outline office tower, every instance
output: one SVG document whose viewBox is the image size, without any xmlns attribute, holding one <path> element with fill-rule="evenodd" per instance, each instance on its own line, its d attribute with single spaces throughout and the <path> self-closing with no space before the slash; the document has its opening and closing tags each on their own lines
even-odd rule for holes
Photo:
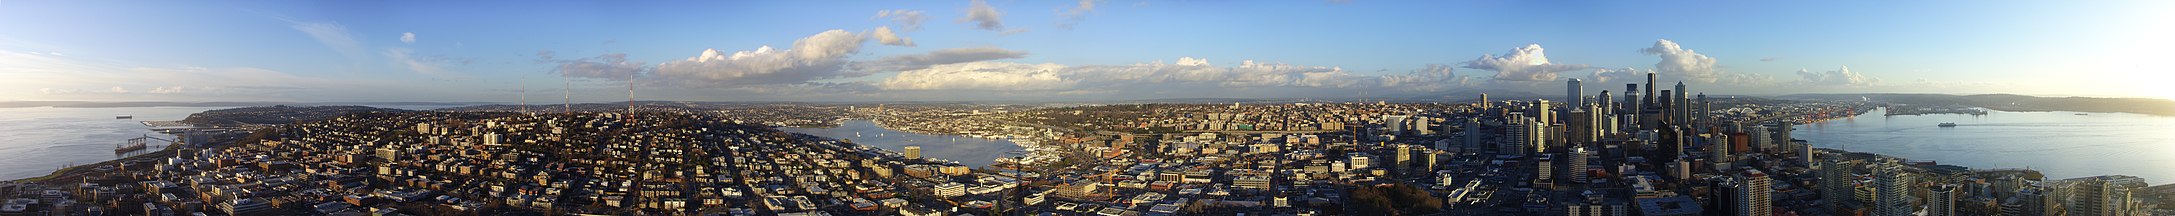
<svg viewBox="0 0 2175 216">
<path fill-rule="evenodd" d="M 1838 212 L 1847 212 L 1847 208 L 1854 205 L 1845 204 L 1855 202 L 1855 183 L 1857 179 L 1852 171 L 1853 164 L 1838 158 L 1823 159 L 1817 168 L 1820 176 L 1819 185 L 1819 192 L 1823 201 L 1829 208 Z"/>
<path fill-rule="evenodd" d="M 1598 140 L 1598 134 L 1596 130 L 1594 114 L 1585 109 L 1576 107 L 1572 107 L 1565 117 L 1565 127 L 1568 131 L 1568 142 L 1574 145 L 1584 145 L 1592 143 Z"/>
<path fill-rule="evenodd" d="M 1565 100 L 1567 109 L 1569 107 L 1582 107 L 1584 103 L 1582 92 L 1582 88 L 1581 80 L 1574 78 L 1572 78 L 1567 80 L 1567 91 Z"/>
<path fill-rule="evenodd" d="M 1621 101 L 1622 105 L 1619 109 L 1620 113 L 1635 114 L 1640 105 L 1640 94 L 1638 88 L 1638 84 L 1626 84 L 1626 88 L 1624 92 L 1625 95 Z"/>
<path fill-rule="evenodd" d="M 1692 114 L 1693 122 L 1697 127 L 1706 128 L 1711 124 L 1711 103 L 1703 92 L 1697 95 L 1697 109 Z"/>
<path fill-rule="evenodd" d="M 1552 124 L 1556 121 L 1555 116 L 1550 104 L 1545 99 L 1536 99 L 1529 108 L 1527 114 L 1532 117 L 1533 117 L 1542 124 Z"/>
<path fill-rule="evenodd" d="M 1746 169 L 1734 177 L 1739 181 L 1735 193 L 1736 215 L 1747 216 L 1766 216 L 1772 214 L 1772 187 L 1770 178 L 1764 173 L 1757 169 Z"/>
<path fill-rule="evenodd" d="M 1410 167 L 1414 160 L 1412 153 L 1413 152 L 1412 145 L 1401 144 L 1396 146 L 1396 151 L 1394 157 L 1396 168 L 1403 169 Z"/>
<path fill-rule="evenodd" d="M 1569 181 L 1577 183 L 1587 183 L 1588 174 L 1587 171 L 1588 167 L 1587 163 L 1592 154 L 1585 147 L 1574 147 L 1568 156 L 1569 158 L 1566 171 L 1569 172 Z"/>
<path fill-rule="evenodd" d="M 1732 151 L 1729 144 L 1730 136 L 1725 134 L 1714 134 L 1709 140 L 1709 150 L 1710 162 L 1714 163 L 1716 171 L 1728 171 L 1731 163 L 1730 158 Z"/>
<path fill-rule="evenodd" d="M 1554 172 L 1553 169 L 1553 164 L 1554 160 L 1551 155 L 1543 154 L 1537 159 L 1535 166 L 1537 175 L 1534 181 L 1536 187 L 1547 187 L 1545 185 L 1552 185 Z"/>
<path fill-rule="evenodd" d="M 1596 102 L 1600 108 L 1597 110 L 1592 110 L 1603 116 L 1614 116 L 1614 108 L 1616 104 L 1614 103 L 1612 94 L 1607 90 L 1602 90 L 1596 98 Z"/>
<path fill-rule="evenodd" d="M 922 147 L 917 145 L 910 145 L 904 147 L 905 153 L 905 157 L 909 159 L 920 159 L 922 155 Z"/>
<path fill-rule="evenodd" d="M 1874 184 L 1875 190 L 1872 215 L 1877 216 L 1905 216 L 1912 215 L 1915 208 L 1911 203 L 1913 198 L 1910 194 L 1912 181 L 1910 175 L 1902 170 L 1903 166 L 1893 160 L 1880 162 L 1876 167 Z"/>
<path fill-rule="evenodd" d="M 1545 140 L 1546 125 L 1537 122 L 1529 118 L 1515 115 L 1509 119 L 1505 127 L 1504 141 L 1499 143 L 1498 152 L 1502 153 L 1522 156 L 1527 155 L 1527 152 L 1533 152 L 1542 144 L 1540 140 Z"/>
<path fill-rule="evenodd" d="M 1772 140 L 1782 143 L 1792 143 L 1791 131 L 1795 130 L 1793 122 L 1784 120 L 1776 120 L 1777 127 L 1773 128 L 1774 132 L 1770 134 L 1773 136 Z"/>
<path fill-rule="evenodd" d="M 1389 134 L 1396 135 L 1403 135 L 1405 131 L 1408 127 L 1411 116 L 1407 115 L 1384 115 L 1381 120 L 1382 124 Z"/>
<path fill-rule="evenodd" d="M 1763 153 L 1775 153 L 1776 145 L 1770 139 L 1773 137 L 1768 134 L 1769 130 L 1764 126 L 1751 126 L 1753 127 L 1746 130 L 1748 136 L 1745 138 L 1749 141 L 1750 152 Z"/>
<path fill-rule="evenodd" d="M 1482 134 L 1481 127 L 1478 118 L 1468 118 L 1467 120 L 1463 125 L 1463 131 L 1464 141 L 1463 148 L 1476 149 L 1481 146 L 1481 141 L 1486 135 Z"/>
<path fill-rule="evenodd" d="M 1670 115 L 1673 115 L 1672 122 L 1679 124 L 1690 124 L 1690 112 L 1692 105 L 1690 104 L 1689 93 L 1686 88 L 1687 86 L 1680 81 L 1674 87 L 1674 95 L 1669 95 L 1672 101 L 1672 109 Z"/>
<path fill-rule="evenodd" d="M 1679 121 L 1671 119 L 1675 117 L 1674 110 L 1682 104 L 1675 104 L 1676 100 L 1667 98 L 1674 94 L 1672 90 L 1661 90 L 1658 101 L 1659 108 L 1652 111 L 1655 116 L 1653 124 L 1673 124 Z"/>
<path fill-rule="evenodd" d="M 1657 91 L 1656 87 L 1658 86 L 1656 80 L 1657 74 L 1653 72 L 1649 72 L 1647 75 L 1647 81 L 1645 85 L 1646 89 L 1645 94 L 1646 97 L 1643 100 L 1645 104 L 1653 105 L 1658 103 L 1657 102 L 1654 97 L 1661 96 L 1655 91 Z"/>
<path fill-rule="evenodd" d="M 1488 95 L 1484 93 L 1482 93 L 1481 92 L 1479 101 L 1478 106 L 1481 109 L 1485 109 L 1492 108 L 1492 104 L 1488 97 Z"/>
<path fill-rule="evenodd" d="M 1955 216 L 1957 200 L 1959 196 L 1958 186 L 1954 184 L 1940 184 L 1928 188 L 1929 192 L 1925 204 L 1925 216 Z"/>
</svg>

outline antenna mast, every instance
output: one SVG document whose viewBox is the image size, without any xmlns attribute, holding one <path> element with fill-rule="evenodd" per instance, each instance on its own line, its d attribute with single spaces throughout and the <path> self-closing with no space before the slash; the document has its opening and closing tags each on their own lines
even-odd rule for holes
<svg viewBox="0 0 2175 216">
<path fill-rule="evenodd" d="M 570 93 L 571 85 L 570 78 L 565 77 L 562 73 L 562 79 L 565 83 L 565 87 L 563 89 L 563 95 L 565 99 L 563 114 L 571 115 L 571 106 Z"/>
<path fill-rule="evenodd" d="M 526 101 L 526 83 L 521 83 L 520 99 L 522 111 L 522 114 L 530 114 L 529 105 Z"/>
</svg>

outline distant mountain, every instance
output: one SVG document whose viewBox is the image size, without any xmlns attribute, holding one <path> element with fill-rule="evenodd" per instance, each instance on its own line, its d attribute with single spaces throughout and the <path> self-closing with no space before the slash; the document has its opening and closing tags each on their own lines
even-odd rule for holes
<svg viewBox="0 0 2175 216">
<path fill-rule="evenodd" d="M 1845 100 L 1866 100 L 1878 102 L 1920 105 L 1952 105 L 1982 107 L 1996 110 L 2025 112 L 2030 111 L 2118 112 L 2170 116 L 2175 116 L 2175 100 L 2139 98 L 2052 97 L 2043 97 L 2009 94 L 1952 95 L 1944 94 L 1906 94 L 1874 93 L 1872 94 L 1802 94 L 1782 96 L 1779 98 L 1796 99 Z"/>
</svg>

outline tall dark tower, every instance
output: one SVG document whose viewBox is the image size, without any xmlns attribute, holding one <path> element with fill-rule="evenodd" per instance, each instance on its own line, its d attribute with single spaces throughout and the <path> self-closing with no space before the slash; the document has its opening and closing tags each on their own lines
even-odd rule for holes
<svg viewBox="0 0 2175 216">
<path fill-rule="evenodd" d="M 1675 100 L 1668 99 L 1669 95 L 1674 95 L 1672 90 L 1660 90 L 1661 99 L 1657 100 L 1659 109 L 1655 110 L 1660 124 L 1672 124 L 1677 121 L 1672 118 L 1674 113 L 1670 113 L 1680 104 L 1674 104 Z"/>
<path fill-rule="evenodd" d="M 1622 113 L 1631 114 L 1637 114 L 1642 105 L 1640 102 L 1640 94 L 1638 84 L 1626 84 L 1626 88 L 1624 92 L 1626 94 L 1622 100 L 1623 106 L 1620 108 Z M 1631 121 L 1634 119 L 1630 119 L 1623 119 L 1623 121 Z"/>
<path fill-rule="evenodd" d="M 1657 73 L 1652 72 L 1647 73 L 1646 91 L 1645 93 L 1646 97 L 1642 100 L 1647 104 L 1652 105 L 1656 105 L 1655 97 L 1660 96 L 1656 94 L 1657 89 L 1656 88 Z"/>
</svg>

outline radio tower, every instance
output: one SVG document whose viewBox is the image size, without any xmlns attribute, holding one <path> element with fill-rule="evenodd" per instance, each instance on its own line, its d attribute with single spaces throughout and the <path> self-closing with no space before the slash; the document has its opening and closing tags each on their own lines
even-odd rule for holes
<svg viewBox="0 0 2175 216">
<path fill-rule="evenodd" d="M 634 95 L 635 81 L 635 73 L 630 73 L 628 82 L 629 86 L 628 90 L 627 115 L 626 119 L 630 128 L 635 122 L 634 118 L 635 110 L 635 99 Z"/>
<path fill-rule="evenodd" d="M 521 83 L 520 99 L 522 111 L 522 114 L 530 114 L 529 109 L 529 105 L 526 101 L 526 83 Z"/>
<path fill-rule="evenodd" d="M 571 104 L 570 93 L 571 85 L 570 78 L 565 77 L 562 73 L 562 79 L 565 83 L 565 87 L 563 89 L 563 95 L 565 99 L 563 114 L 570 115 L 571 113 Z"/>
</svg>

